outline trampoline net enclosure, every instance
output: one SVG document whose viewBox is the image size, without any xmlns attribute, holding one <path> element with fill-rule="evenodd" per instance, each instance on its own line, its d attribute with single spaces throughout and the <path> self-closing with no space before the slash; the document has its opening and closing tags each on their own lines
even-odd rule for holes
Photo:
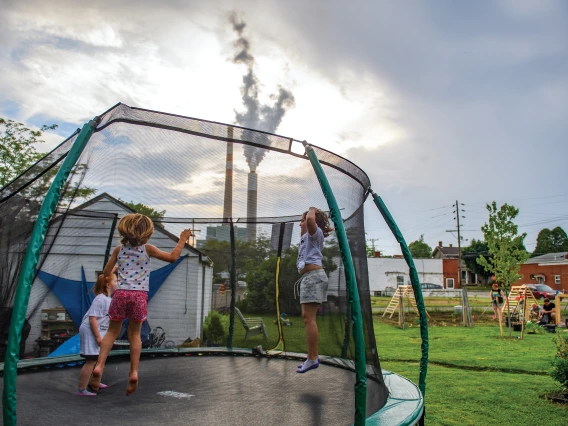
<svg viewBox="0 0 568 426">
<path fill-rule="evenodd" d="M 183 228 L 191 228 L 195 235 L 185 247 L 181 261 L 169 266 L 158 261 L 152 261 L 154 294 L 149 303 L 149 328 L 161 327 L 166 336 L 162 347 L 189 346 L 199 337 L 201 346 L 208 344 L 250 349 L 259 345 L 271 355 L 303 354 L 307 350 L 299 300 L 294 297 L 294 285 L 299 277 L 296 265 L 302 213 L 312 206 L 327 210 L 327 203 L 302 144 L 289 138 L 223 124 L 117 105 L 101 116 L 101 120 L 84 149 L 61 192 L 57 210 L 51 219 L 34 278 L 26 317 L 30 330 L 21 353 L 41 352 L 46 309 L 63 305 L 76 328 L 93 295 L 88 293 L 114 247 L 119 243 L 116 220 L 130 212 L 150 213 L 156 229 L 149 243 L 170 252 Z M 1 330 L 7 334 L 18 276 L 34 223 L 50 184 L 77 137 L 78 131 L 0 192 L 0 305 L 3 311 Z M 370 183 L 365 173 L 348 160 L 314 146 L 340 208 L 352 254 L 362 312 L 368 376 L 367 415 L 380 410 L 388 397 L 378 358 L 372 320 L 366 256 L 363 205 Z M 318 313 L 319 353 L 325 360 L 350 369 L 354 355 L 351 318 L 344 270 L 335 233 L 325 241 L 324 267 L 329 277 L 328 300 Z M 220 312 L 225 332 L 220 337 L 203 326 L 212 310 Z M 248 332 L 236 309 L 246 318 L 261 318 L 267 334 Z M 345 395 L 337 404 L 352 405 L 352 395 Z"/>
</svg>

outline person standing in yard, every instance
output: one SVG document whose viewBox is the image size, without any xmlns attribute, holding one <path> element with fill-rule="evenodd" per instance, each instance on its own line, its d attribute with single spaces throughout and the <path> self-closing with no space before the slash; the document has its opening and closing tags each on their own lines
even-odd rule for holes
<svg viewBox="0 0 568 426">
<path fill-rule="evenodd" d="M 495 319 L 501 316 L 504 299 L 504 293 L 500 288 L 498 283 L 494 281 L 490 294 L 494 315 L 491 319 Z"/>
<path fill-rule="evenodd" d="M 295 287 L 299 286 L 299 292 L 303 318 L 306 329 L 307 349 L 307 359 L 297 367 L 296 373 L 303 373 L 319 367 L 320 360 L 318 354 L 318 330 L 316 319 L 318 309 L 327 299 L 328 278 L 323 268 L 322 262 L 323 258 L 322 252 L 324 245 L 324 238 L 328 236 L 333 229 L 330 225 L 328 217 L 324 212 L 314 207 L 310 207 L 308 211 L 303 214 L 300 224 L 301 236 L 297 262 L 297 267 L 301 277 Z"/>
<path fill-rule="evenodd" d="M 147 310 L 150 269 L 150 258 L 154 257 L 160 260 L 172 263 L 178 260 L 182 252 L 184 245 L 192 234 L 188 228 L 182 231 L 178 243 L 171 253 L 165 252 L 147 243 L 154 230 L 153 222 L 147 217 L 141 214 L 127 214 L 118 222 L 118 230 L 121 237 L 121 244 L 115 248 L 103 272 L 105 276 L 110 275 L 118 263 L 118 283 L 116 291 L 109 308 L 110 326 L 101 344 L 99 359 L 92 373 L 91 386 L 94 390 L 98 391 L 106 360 L 115 340 L 121 331 L 122 322 L 127 318 L 129 319 L 128 338 L 130 345 L 130 370 L 127 385 L 126 395 L 128 396 L 135 391 L 138 385 L 138 368 L 141 352 L 141 341 L 140 334 L 142 324 L 147 316 Z"/>
</svg>

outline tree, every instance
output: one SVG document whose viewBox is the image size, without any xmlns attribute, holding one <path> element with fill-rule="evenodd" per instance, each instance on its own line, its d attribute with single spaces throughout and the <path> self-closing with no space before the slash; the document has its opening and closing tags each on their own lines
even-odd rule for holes
<svg viewBox="0 0 568 426">
<path fill-rule="evenodd" d="M 129 207 L 133 210 L 140 214 L 150 217 L 155 218 L 162 218 L 165 216 L 166 210 L 158 211 L 153 208 L 141 203 L 134 203 L 133 201 L 127 202 L 119 198 L 118 200 Z"/>
<path fill-rule="evenodd" d="M 424 242 L 424 234 L 420 235 L 420 239 L 410 243 L 408 247 L 410 251 L 413 258 L 431 258 L 432 248 L 428 244 Z"/>
<path fill-rule="evenodd" d="M 568 251 L 568 236 L 564 230 L 560 227 L 557 227 L 552 230 L 545 228 L 540 231 L 537 237 L 537 244 L 531 256 L 532 257 L 549 253 L 554 253 Z"/>
<path fill-rule="evenodd" d="M 519 273 L 521 263 L 522 264 L 530 257 L 524 248 L 523 241 L 527 233 L 518 234 L 518 226 L 512 221 L 517 217 L 519 210 L 512 205 L 504 204 L 498 209 L 495 201 L 490 205 L 486 205 L 489 215 L 489 220 L 481 228 L 488 247 L 490 258 L 478 257 L 476 260 L 479 265 L 483 266 L 486 271 L 495 276 L 495 280 L 504 286 L 507 293 L 511 284 L 523 276 Z M 511 335 L 511 327 L 509 332 Z M 509 320 L 509 327 L 511 323 Z"/>
<path fill-rule="evenodd" d="M 56 129 L 58 125 L 54 124 L 49 126 L 43 125 L 40 130 L 35 131 L 28 128 L 22 123 L 11 120 L 7 120 L 0 117 L 0 189 L 6 185 L 45 155 L 44 153 L 37 152 L 35 145 L 36 144 L 45 142 L 40 139 L 44 131 Z"/>
<path fill-rule="evenodd" d="M 473 239 L 472 240 L 469 246 L 462 249 L 462 258 L 464 262 L 467 267 L 472 273 L 486 277 L 489 277 L 490 275 L 483 266 L 482 266 L 477 262 L 477 258 L 481 256 L 488 260 L 489 256 L 489 250 L 486 241 Z"/>
</svg>

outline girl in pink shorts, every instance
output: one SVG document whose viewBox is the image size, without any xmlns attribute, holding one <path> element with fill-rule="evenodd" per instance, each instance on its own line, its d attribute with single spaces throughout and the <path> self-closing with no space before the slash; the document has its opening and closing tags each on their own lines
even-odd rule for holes
<svg viewBox="0 0 568 426">
<path fill-rule="evenodd" d="M 119 221 L 118 230 L 121 237 L 121 244 L 115 248 L 103 272 L 105 276 L 111 275 L 114 267 L 118 265 L 118 284 L 108 311 L 110 322 L 108 330 L 101 343 L 98 361 L 93 371 L 90 385 L 96 391 L 100 388 L 100 382 L 108 355 L 121 330 L 122 322 L 127 318 L 129 319 L 128 336 L 130 347 L 130 369 L 126 392 L 127 396 L 136 390 L 138 383 L 138 368 L 141 351 L 141 344 L 140 333 L 142 324 L 147 316 L 147 307 L 149 286 L 150 264 L 150 258 L 154 257 L 160 260 L 173 263 L 179 259 L 184 245 L 192 234 L 188 228 L 182 232 L 175 248 L 170 253 L 162 251 L 147 243 L 154 230 L 153 222 L 147 217 L 141 214 L 127 214 Z"/>
</svg>

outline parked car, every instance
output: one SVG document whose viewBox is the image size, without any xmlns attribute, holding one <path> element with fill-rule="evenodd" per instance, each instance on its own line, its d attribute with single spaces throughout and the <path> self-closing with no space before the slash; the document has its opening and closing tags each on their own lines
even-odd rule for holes
<svg viewBox="0 0 568 426">
<path fill-rule="evenodd" d="M 443 289 L 443 286 L 438 284 L 430 283 L 421 283 L 421 288 L 424 289 Z"/>
<path fill-rule="evenodd" d="M 556 295 L 556 291 L 547 285 L 541 284 L 527 284 L 533 295 L 537 300 L 542 300 L 546 298 L 554 299 Z"/>
</svg>

